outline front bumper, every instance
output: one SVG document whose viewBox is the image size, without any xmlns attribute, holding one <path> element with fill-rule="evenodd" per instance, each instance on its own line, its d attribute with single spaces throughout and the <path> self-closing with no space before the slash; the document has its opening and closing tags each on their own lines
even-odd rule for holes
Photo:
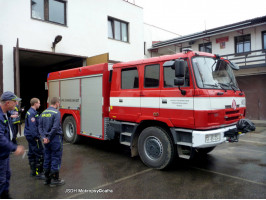
<svg viewBox="0 0 266 200">
<path fill-rule="evenodd" d="M 199 131 L 193 130 L 192 133 L 192 147 L 199 148 L 205 148 L 215 146 L 220 144 L 226 141 L 227 139 L 225 136 L 225 132 L 227 132 L 232 129 L 232 130 L 236 129 L 236 125 L 218 129 L 206 131 Z M 208 138 L 212 138 L 212 135 L 214 139 L 206 139 L 206 137 Z"/>
<path fill-rule="evenodd" d="M 212 130 L 201 131 L 201 130 L 181 129 L 174 129 L 173 137 L 174 137 L 175 142 L 177 145 L 194 147 L 195 148 L 206 148 L 216 146 L 228 140 L 229 139 L 225 136 L 228 132 L 236 130 L 236 125 L 226 127 Z"/>
</svg>

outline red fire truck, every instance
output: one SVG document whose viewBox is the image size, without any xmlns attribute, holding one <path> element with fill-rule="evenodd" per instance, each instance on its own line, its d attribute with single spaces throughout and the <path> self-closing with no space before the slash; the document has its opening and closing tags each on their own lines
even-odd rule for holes
<svg viewBox="0 0 266 200">
<path fill-rule="evenodd" d="M 213 150 L 216 146 L 226 141 L 237 141 L 237 134 L 236 125 L 240 118 L 244 118 L 246 108 L 245 95 L 238 87 L 233 71 L 239 69 L 237 65 L 217 55 L 201 52 L 195 52 L 189 49 L 182 53 L 111 65 L 107 63 L 83 67 L 50 73 L 48 77 L 49 98 L 59 96 L 61 103 L 60 109 L 65 140 L 71 143 L 77 143 L 82 136 L 105 140 L 119 139 L 121 144 L 130 146 L 132 156 L 139 156 L 146 165 L 153 168 L 162 169 L 168 166 L 176 154 L 180 157 L 189 159 L 196 154 L 206 154 Z"/>
</svg>

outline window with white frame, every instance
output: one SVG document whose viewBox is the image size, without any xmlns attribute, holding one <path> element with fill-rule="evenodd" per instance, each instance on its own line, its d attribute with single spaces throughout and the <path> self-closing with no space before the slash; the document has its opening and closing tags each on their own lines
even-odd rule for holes
<svg viewBox="0 0 266 200">
<path fill-rule="evenodd" d="M 238 53 L 243 53 L 250 52 L 251 50 L 251 38 L 250 34 L 246 35 L 240 36 L 235 37 L 235 53 L 240 54 Z"/>
<path fill-rule="evenodd" d="M 262 48 L 265 52 L 266 50 L 266 31 L 263 31 L 262 34 Z"/>
<path fill-rule="evenodd" d="M 199 44 L 199 51 L 203 52 L 212 53 L 212 43 L 210 42 L 206 43 Z"/>
<path fill-rule="evenodd" d="M 109 38 L 125 42 L 129 42 L 128 35 L 128 23 L 123 21 L 119 20 L 109 17 L 108 18 L 108 38 Z"/>
<path fill-rule="evenodd" d="M 66 1 L 64 0 L 31 0 L 31 14 L 32 18 L 55 23 L 60 24 L 66 25 Z"/>
</svg>

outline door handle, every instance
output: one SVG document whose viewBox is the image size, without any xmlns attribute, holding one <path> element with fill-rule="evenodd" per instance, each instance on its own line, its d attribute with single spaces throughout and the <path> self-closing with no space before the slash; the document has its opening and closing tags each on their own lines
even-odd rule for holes
<svg viewBox="0 0 266 200">
<path fill-rule="evenodd" d="M 123 99 L 119 99 L 119 102 L 122 103 L 123 101 Z"/>
<path fill-rule="evenodd" d="M 162 99 L 162 103 L 165 104 L 167 104 L 167 99 Z"/>
</svg>

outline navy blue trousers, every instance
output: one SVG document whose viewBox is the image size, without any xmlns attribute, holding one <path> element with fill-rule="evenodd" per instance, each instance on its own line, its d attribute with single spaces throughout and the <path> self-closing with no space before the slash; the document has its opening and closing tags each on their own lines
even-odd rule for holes
<svg viewBox="0 0 266 200">
<path fill-rule="evenodd" d="M 0 159 L 0 196 L 4 191 L 8 191 L 9 189 L 9 185 L 11 174 L 9 163 L 9 157 L 5 159 Z"/>
<path fill-rule="evenodd" d="M 60 135 L 55 135 L 55 137 L 47 144 L 45 144 L 44 155 L 44 164 L 43 166 L 44 170 L 49 170 L 52 172 L 59 172 L 61 166 L 61 162 L 63 149 L 63 137 Z"/>
<path fill-rule="evenodd" d="M 42 146 L 41 140 L 36 141 L 35 139 L 30 136 L 26 136 L 26 138 L 28 142 L 29 148 L 28 155 L 29 163 L 31 163 L 40 164 L 43 160 L 44 155 L 44 151 L 43 144 Z"/>
</svg>

